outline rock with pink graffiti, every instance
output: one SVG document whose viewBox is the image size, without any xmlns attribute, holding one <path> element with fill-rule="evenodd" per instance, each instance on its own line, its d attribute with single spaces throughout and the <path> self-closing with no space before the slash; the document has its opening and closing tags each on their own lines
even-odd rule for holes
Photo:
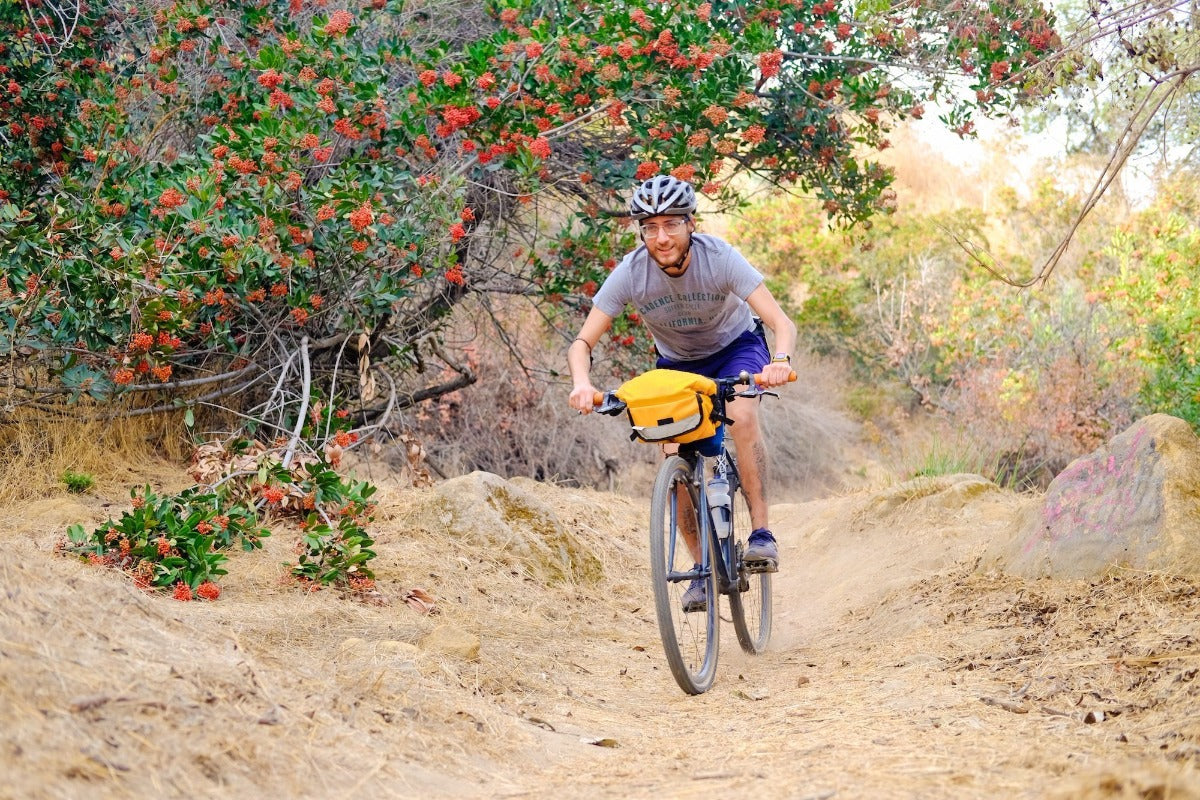
<svg viewBox="0 0 1200 800">
<path fill-rule="evenodd" d="M 1028 509 L 1017 520 L 1012 541 L 995 545 L 993 553 L 1007 571 L 1032 577 L 1090 577 L 1121 569 L 1148 570 L 1200 576 L 1200 440 L 1185 421 L 1162 413 L 1142 418 L 1098 450 L 1071 463 L 1050 483 L 1043 502 Z"/>
</svg>

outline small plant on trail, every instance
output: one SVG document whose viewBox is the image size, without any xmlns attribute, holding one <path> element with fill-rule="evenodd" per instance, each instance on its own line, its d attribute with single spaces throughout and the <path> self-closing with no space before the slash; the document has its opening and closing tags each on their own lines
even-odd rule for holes
<svg viewBox="0 0 1200 800">
<path fill-rule="evenodd" d="M 997 440 L 981 439 L 969 432 L 960 432 L 948 438 L 934 438 L 904 456 L 901 473 L 908 478 L 948 476 L 958 474 L 977 474 L 1005 489 L 1019 492 L 1041 485 L 1054 476 L 1046 476 L 1046 463 L 1037 459 L 1035 449 L 1019 446 L 1011 450 L 1001 450 Z"/>
<path fill-rule="evenodd" d="M 299 562 L 291 568 L 292 575 L 310 587 L 337 586 L 359 594 L 373 589 L 374 574 L 366 565 L 377 554 L 369 548 L 375 543 L 364 528 L 373 518 L 374 504 L 368 501 L 377 488 L 367 483 L 345 480 L 335 468 L 344 447 L 358 442 L 357 434 L 339 429 L 335 423 L 322 456 L 299 456 L 285 464 L 287 456 L 282 447 L 270 448 L 260 442 L 237 439 L 224 445 L 213 443 L 199 447 L 192 474 L 200 482 L 214 481 L 231 493 L 276 516 L 294 518 L 304 534 L 297 546 Z"/>
<path fill-rule="evenodd" d="M 982 473 L 986 468 L 979 458 L 960 446 L 948 446 L 939 442 L 935 442 L 917 456 L 917 460 L 908 470 L 911 477 L 937 477 L 965 473 Z"/>
<path fill-rule="evenodd" d="M 372 520 L 374 505 L 367 500 L 377 489 L 366 483 L 345 480 L 337 471 L 345 451 L 361 443 L 348 413 L 336 409 L 314 392 L 281 430 L 292 430 L 292 437 L 278 436 L 270 445 L 246 435 L 199 445 L 192 455 L 190 473 L 196 485 L 172 496 L 159 497 L 148 487 L 131 493 L 133 508 L 117 522 L 110 521 L 89 534 L 78 524 L 70 526 L 62 550 L 80 555 L 93 562 L 129 571 L 142 587 L 174 587 L 173 596 L 178 600 L 216 599 L 220 592 L 215 578 L 226 573 L 224 552 L 239 541 L 245 550 L 255 549 L 268 533 L 262 522 L 272 517 L 294 519 L 305 534 L 296 547 L 300 558 L 291 573 L 308 587 L 336 586 L 364 598 L 374 589 L 374 575 L 366 565 L 375 555 L 364 525 Z"/>
<path fill-rule="evenodd" d="M 365 564 L 377 554 L 371 549 L 373 542 L 363 525 L 373 520 L 374 504 L 368 501 L 377 488 L 365 482 L 348 482 L 323 463 L 309 466 L 309 477 L 304 483 L 312 487 L 313 509 L 300 523 L 304 533 L 297 565 L 292 568 L 292 574 L 300 581 L 315 585 L 345 584 L 353 591 L 363 592 L 373 588 L 374 574 Z"/>
<path fill-rule="evenodd" d="M 70 493 L 81 494 L 91 489 L 95 483 L 93 476 L 87 473 L 77 472 L 71 470 L 67 470 L 62 473 L 59 479 Z"/>
<path fill-rule="evenodd" d="M 299 459 L 290 467 L 284 466 L 277 453 L 259 443 L 238 439 L 226 446 L 213 444 L 200 447 L 192 475 L 199 477 L 228 473 L 208 486 L 198 485 L 171 496 L 159 497 L 148 487 L 131 493 L 133 508 L 116 522 L 110 521 L 88 534 L 80 524 L 71 525 L 62 550 L 80 555 L 92 563 L 114 567 L 130 573 L 141 587 L 174 587 L 173 596 L 179 600 L 214 599 L 220 594 L 215 580 L 225 573 L 226 551 L 239 541 L 244 550 L 256 549 L 270 532 L 258 523 L 263 515 L 295 518 L 304 535 L 297 545 L 299 557 L 290 574 L 310 588 L 337 586 L 359 595 L 374 589 L 374 574 L 366 564 L 376 556 L 365 525 L 372 521 L 375 506 L 369 499 L 377 489 L 367 482 L 347 481 L 323 459 Z"/>
<path fill-rule="evenodd" d="M 110 566 L 129 573 L 139 587 L 174 588 L 175 598 L 191 600 L 193 593 L 214 600 L 219 593 L 214 580 L 227 572 L 222 566 L 227 559 L 225 552 L 237 541 L 245 551 L 257 548 L 269 532 L 257 525 L 257 516 L 253 508 L 236 502 L 227 502 L 227 495 L 220 492 L 205 492 L 196 486 L 171 496 L 160 497 L 148 486 L 131 491 L 132 509 L 115 522 L 111 520 L 89 533 L 78 523 L 68 527 L 68 541 L 60 545 L 64 551 L 77 554 L 94 564 Z"/>
</svg>

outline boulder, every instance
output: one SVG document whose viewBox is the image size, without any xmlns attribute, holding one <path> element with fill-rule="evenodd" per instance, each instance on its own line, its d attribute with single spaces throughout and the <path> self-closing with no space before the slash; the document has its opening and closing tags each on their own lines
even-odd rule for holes
<svg viewBox="0 0 1200 800">
<path fill-rule="evenodd" d="M 498 561 L 509 564 L 535 579 L 550 584 L 597 580 L 603 573 L 600 559 L 579 536 L 574 535 L 558 517 L 552 508 L 527 489 L 492 473 L 477 471 L 442 483 L 435 488 L 437 499 L 432 508 L 438 525 L 447 533 L 473 548 L 486 550 Z"/>
<path fill-rule="evenodd" d="M 1186 421 L 1157 413 L 1140 420 L 1092 454 L 1076 459 L 1052 481 L 1041 504 L 1033 505 L 1018 521 L 1013 539 L 993 549 L 992 554 L 1007 571 L 1028 577 L 1087 578 L 1118 567 L 1200 576 L 1200 441 Z"/>
<path fill-rule="evenodd" d="M 420 649 L 428 652 L 441 654 L 470 661 L 478 660 L 480 653 L 481 643 L 479 637 L 472 633 L 450 624 L 445 624 L 435 628 L 420 640 L 419 645 Z"/>
</svg>

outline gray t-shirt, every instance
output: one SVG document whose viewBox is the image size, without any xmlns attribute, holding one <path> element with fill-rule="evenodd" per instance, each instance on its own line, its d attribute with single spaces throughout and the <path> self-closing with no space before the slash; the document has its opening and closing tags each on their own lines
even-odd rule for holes
<svg viewBox="0 0 1200 800">
<path fill-rule="evenodd" d="M 660 355 L 673 360 L 695 360 L 710 356 L 752 327 L 752 313 L 745 300 L 763 281 L 763 276 L 729 243 L 709 234 L 692 234 L 691 264 L 682 276 L 672 278 L 666 275 L 650 257 L 644 244 L 625 256 L 608 277 L 594 297 L 594 306 L 612 318 L 618 316 L 628 302 L 639 313 L 653 336 Z"/>
</svg>

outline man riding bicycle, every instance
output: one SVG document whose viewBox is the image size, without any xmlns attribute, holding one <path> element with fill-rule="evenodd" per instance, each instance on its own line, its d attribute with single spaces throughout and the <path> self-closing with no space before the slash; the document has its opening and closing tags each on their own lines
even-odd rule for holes
<svg viewBox="0 0 1200 800">
<path fill-rule="evenodd" d="M 569 398 L 571 407 L 590 414 L 596 390 L 590 381 L 591 351 L 628 303 L 634 307 L 652 334 L 658 354 L 656 366 L 699 374 L 714 379 L 738 376 L 739 372 L 761 373 L 761 385 L 769 388 L 787 383 L 791 374 L 790 355 L 796 342 L 796 327 L 764 284 L 763 276 L 731 245 L 718 237 L 695 232 L 696 195 L 691 185 L 670 175 L 657 175 L 637 186 L 630 201 L 630 215 L 639 222 L 642 245 L 624 257 L 594 296 L 592 308 L 566 356 L 574 385 Z M 727 412 L 753 528 L 743 560 L 753 571 L 774 572 L 778 567 L 778 545 L 769 528 L 765 486 L 767 457 L 759 423 L 757 402 L 730 403 Z M 685 531 L 689 550 L 700 561 L 696 530 Z M 771 356 L 759 320 L 774 333 L 775 353 Z M 697 597 L 693 606 L 701 609 L 704 597 Z"/>
</svg>

